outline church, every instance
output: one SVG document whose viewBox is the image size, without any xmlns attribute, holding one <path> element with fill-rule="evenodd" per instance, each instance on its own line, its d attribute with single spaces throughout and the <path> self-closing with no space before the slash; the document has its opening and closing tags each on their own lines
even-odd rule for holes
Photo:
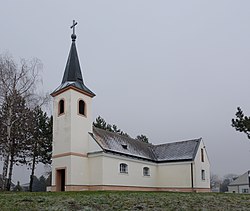
<svg viewBox="0 0 250 211">
<path fill-rule="evenodd" d="M 51 191 L 74 191 L 97 190 L 121 190 L 144 191 L 168 191 L 199 192 L 210 192 L 210 166 L 209 161 L 204 143 L 201 138 L 156 145 L 147 143 L 94 127 L 92 116 L 92 99 L 96 96 L 84 83 L 77 52 L 76 45 L 76 36 L 74 30 L 76 23 L 74 22 L 73 26 L 72 42 L 62 81 L 62 83 L 52 92 L 53 102 L 53 142 L 52 165 L 52 182 Z"/>
</svg>

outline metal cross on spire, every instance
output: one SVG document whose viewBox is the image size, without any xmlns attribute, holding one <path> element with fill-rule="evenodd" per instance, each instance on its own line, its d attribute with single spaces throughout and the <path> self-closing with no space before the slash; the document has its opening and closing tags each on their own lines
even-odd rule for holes
<svg viewBox="0 0 250 211">
<path fill-rule="evenodd" d="M 75 26 L 77 25 L 77 21 L 76 23 L 74 19 L 73 21 L 73 25 L 69 28 L 73 28 L 73 35 L 75 35 Z"/>
<path fill-rule="evenodd" d="M 73 25 L 69 28 L 73 28 L 73 34 L 71 35 L 72 41 L 75 41 L 76 40 L 75 29 L 76 24 L 77 26 L 77 21 L 76 23 L 74 19 L 73 21 Z"/>
</svg>

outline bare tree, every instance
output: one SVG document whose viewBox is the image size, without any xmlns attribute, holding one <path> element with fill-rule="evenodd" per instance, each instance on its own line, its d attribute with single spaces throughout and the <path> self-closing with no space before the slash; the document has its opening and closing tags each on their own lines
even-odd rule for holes
<svg viewBox="0 0 250 211">
<path fill-rule="evenodd" d="M 233 180 L 237 179 L 238 175 L 231 173 L 230 174 L 226 174 L 223 178 L 223 180 L 220 187 L 220 192 L 227 192 L 228 190 L 228 186 Z"/>
<path fill-rule="evenodd" d="M 212 173 L 210 177 L 210 186 L 212 190 L 212 191 L 216 191 L 216 189 L 219 193 L 220 186 L 222 182 L 219 176 L 215 174 Z"/>
<path fill-rule="evenodd" d="M 12 149 L 10 149 L 10 146 L 15 147 L 15 145 L 11 145 L 14 139 L 13 128 L 16 122 L 20 120 L 19 118 L 13 118 L 13 114 L 16 103 L 17 98 L 20 96 L 31 106 L 37 105 L 41 101 L 41 97 L 36 93 L 38 86 L 41 82 L 40 72 L 42 67 L 41 63 L 38 59 L 34 59 L 30 60 L 21 59 L 19 63 L 16 63 L 12 57 L 8 54 L 0 55 L 0 106 L 2 107 L 5 102 L 6 109 L 5 118 L 1 120 L 1 125 L 5 127 L 6 133 L 1 137 L 1 143 L 5 144 L 1 146 L 1 153 L 3 156 L 4 162 L 2 175 L 3 181 L 2 189 L 6 189 L 8 170 L 9 172 L 9 176 L 8 180 L 11 180 L 12 170 L 10 163 L 10 157 Z M 11 181 L 7 182 L 10 184 Z"/>
</svg>

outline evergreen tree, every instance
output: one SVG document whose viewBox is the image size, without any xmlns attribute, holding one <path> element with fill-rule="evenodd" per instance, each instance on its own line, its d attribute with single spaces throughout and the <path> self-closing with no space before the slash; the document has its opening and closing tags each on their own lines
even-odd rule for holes
<svg viewBox="0 0 250 211">
<path fill-rule="evenodd" d="M 129 137 L 131 137 L 128 134 L 119 129 L 118 128 L 116 125 L 107 124 L 105 120 L 102 117 L 98 116 L 95 121 L 94 123 L 93 121 L 93 125 L 98 128 L 112 132 L 117 133 L 124 136 Z"/>
<path fill-rule="evenodd" d="M 34 181 L 32 187 L 32 191 L 37 192 L 45 192 L 46 190 L 46 179 L 42 174 L 39 179 L 35 176 L 32 177 L 34 177 L 33 180 Z"/>
<path fill-rule="evenodd" d="M 146 143 L 149 143 L 148 139 L 145 135 L 141 134 L 142 135 L 138 135 L 136 138 L 136 139 Z"/>
<path fill-rule="evenodd" d="M 126 133 L 124 132 L 115 125 L 113 123 L 113 125 L 106 123 L 106 122 L 102 117 L 98 116 L 93 124 L 95 127 L 105 130 L 112 132 L 117 133 L 121 135 L 127 137 L 131 137 Z M 148 138 L 144 135 L 138 135 L 136 138 L 136 139 L 146 143 L 149 143 Z"/>
<path fill-rule="evenodd" d="M 29 137 L 27 135 L 27 130 L 29 122 L 30 109 L 27 108 L 26 103 L 24 99 L 18 92 L 14 92 L 11 96 L 7 96 L 2 106 L 0 114 L 0 118 L 2 126 L 1 133 L 1 150 L 5 158 L 4 162 L 3 175 L 3 180 L 7 175 L 8 171 L 8 179 L 4 181 L 4 186 L 8 190 L 10 190 L 12 174 L 14 165 L 18 162 L 18 157 L 24 154 L 26 146 L 26 141 Z M 10 106 L 9 105 L 13 98 L 15 99 L 14 103 Z"/>
<path fill-rule="evenodd" d="M 106 130 L 107 128 L 107 123 L 106 122 L 102 117 L 98 116 L 95 121 L 94 123 L 93 121 L 93 125 L 98 128 Z"/>
<path fill-rule="evenodd" d="M 37 106 L 32 112 L 32 115 L 30 127 L 30 131 L 31 137 L 27 143 L 25 157 L 20 160 L 20 163 L 27 164 L 29 165 L 31 169 L 30 182 L 29 190 L 32 191 L 32 187 L 33 183 L 35 170 L 36 166 L 38 163 L 49 164 L 51 163 L 52 147 L 52 116 L 50 119 L 47 115 L 45 111 L 44 113 L 41 108 Z"/>
<path fill-rule="evenodd" d="M 232 119 L 232 124 L 230 125 L 236 129 L 236 131 L 237 131 L 245 133 L 250 140 L 250 117 L 244 115 L 244 114 L 240 107 L 238 107 L 237 110 L 236 115 L 235 113 L 236 117 L 235 119 Z"/>
</svg>

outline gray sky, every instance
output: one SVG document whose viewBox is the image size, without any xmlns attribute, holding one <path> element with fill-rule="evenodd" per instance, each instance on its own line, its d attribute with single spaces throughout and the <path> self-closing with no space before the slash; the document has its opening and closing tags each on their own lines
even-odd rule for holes
<svg viewBox="0 0 250 211">
<path fill-rule="evenodd" d="M 9 51 L 16 59 L 38 57 L 43 63 L 43 84 L 45 93 L 53 91 L 61 82 L 71 43 L 70 36 L 72 32 L 69 27 L 74 19 L 78 22 L 76 29 L 78 54 L 80 58 L 82 71 L 86 85 L 96 93 L 93 105 L 93 117 L 100 115 L 109 123 L 114 123 L 124 131 L 134 137 L 139 134 L 146 134 L 153 144 L 203 137 L 207 148 L 213 172 L 220 175 L 231 173 L 241 174 L 250 168 L 250 142 L 245 135 L 236 132 L 230 125 L 236 111 L 236 106 L 241 106 L 245 113 L 250 115 L 249 87 L 250 69 L 250 1 L 246 0 L 235 1 L 229 0 L 178 0 L 174 1 L 162 0 L 90 0 L 67 1 L 57 0 L 52 1 L 16 0 L 0 0 L 0 24 L 1 28 L 0 39 L 0 52 Z"/>
</svg>

